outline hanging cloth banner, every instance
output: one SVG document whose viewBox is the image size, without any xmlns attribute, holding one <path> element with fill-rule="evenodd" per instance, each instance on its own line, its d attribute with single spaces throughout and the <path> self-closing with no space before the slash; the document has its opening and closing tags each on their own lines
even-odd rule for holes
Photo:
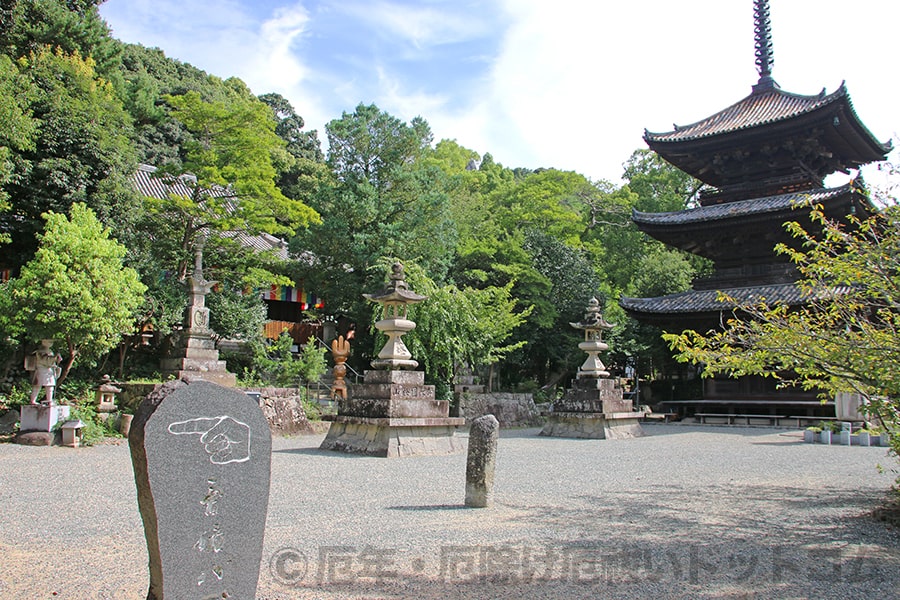
<svg viewBox="0 0 900 600">
<path fill-rule="evenodd" d="M 324 308 L 324 302 L 313 294 L 305 291 L 301 288 L 296 288 L 288 286 L 272 285 L 270 288 L 262 290 L 261 295 L 262 299 L 269 300 L 300 303 L 303 310 L 310 308 Z"/>
</svg>

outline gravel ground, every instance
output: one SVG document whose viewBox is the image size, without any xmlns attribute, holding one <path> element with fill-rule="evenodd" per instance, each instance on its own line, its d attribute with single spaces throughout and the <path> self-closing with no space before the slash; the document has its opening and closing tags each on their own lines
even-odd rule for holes
<svg viewBox="0 0 900 600">
<path fill-rule="evenodd" d="M 273 439 L 272 484 L 258 599 L 627 598 L 844 598 L 854 596 L 900 598 L 900 531 L 872 518 L 871 511 L 883 502 L 896 474 L 889 470 L 897 463 L 884 449 L 803 444 L 799 431 L 653 424 L 646 427 L 647 437 L 616 442 L 537 437 L 536 429 L 504 431 L 500 441 L 493 508 L 463 509 L 465 455 L 386 460 L 318 451 L 322 435 Z M 142 599 L 147 596 L 147 556 L 127 446 L 124 442 L 79 449 L 0 445 L 0 599 Z"/>
</svg>

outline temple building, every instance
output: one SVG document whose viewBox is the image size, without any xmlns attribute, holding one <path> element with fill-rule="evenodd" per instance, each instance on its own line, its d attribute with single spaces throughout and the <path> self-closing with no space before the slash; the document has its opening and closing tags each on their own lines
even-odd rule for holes
<svg viewBox="0 0 900 600">
<path fill-rule="evenodd" d="M 661 134 L 645 131 L 644 138 L 649 147 L 668 162 L 706 184 L 699 197 L 699 207 L 670 213 L 633 213 L 632 220 L 639 229 L 663 243 L 709 259 L 713 265 L 713 275 L 695 280 L 690 291 L 654 298 L 621 298 L 620 305 L 635 319 L 673 331 L 714 329 L 732 314 L 733 306 L 717 301 L 720 290 L 740 302 L 755 299 L 798 305 L 803 302 L 795 267 L 787 257 L 774 253 L 776 243 L 793 241 L 783 225 L 787 220 L 808 223 L 808 209 L 796 206 L 809 200 L 821 205 L 828 216 L 837 219 L 852 213 L 864 218 L 872 209 L 859 179 L 838 187 L 824 187 L 825 177 L 837 172 L 851 174 L 863 164 L 884 160 L 892 144 L 879 142 L 858 118 L 844 84 L 832 92 L 806 96 L 783 91 L 772 77 L 773 56 L 768 0 L 754 0 L 756 62 L 759 79 L 748 96 L 705 119 Z M 820 403 L 814 392 L 775 388 L 776 381 L 755 376 L 736 379 L 714 378 L 704 381 L 703 398 L 669 403 L 682 414 L 705 413 L 834 416 L 834 408 Z"/>
</svg>

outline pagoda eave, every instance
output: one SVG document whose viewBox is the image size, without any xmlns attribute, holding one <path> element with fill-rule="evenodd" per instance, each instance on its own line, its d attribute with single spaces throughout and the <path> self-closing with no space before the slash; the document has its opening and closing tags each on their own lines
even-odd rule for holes
<svg viewBox="0 0 900 600">
<path fill-rule="evenodd" d="M 832 172 L 855 169 L 864 164 L 885 159 L 892 148 L 891 143 L 880 143 L 860 122 L 847 95 L 834 93 L 834 101 L 823 102 L 809 112 L 800 112 L 781 119 L 748 119 L 723 126 L 713 117 L 694 125 L 676 129 L 672 132 L 660 134 L 645 132 L 644 139 L 648 146 L 670 163 L 709 185 L 721 187 L 751 182 L 762 177 L 769 178 L 791 176 L 805 178 L 812 182 L 819 181 Z"/>
</svg>

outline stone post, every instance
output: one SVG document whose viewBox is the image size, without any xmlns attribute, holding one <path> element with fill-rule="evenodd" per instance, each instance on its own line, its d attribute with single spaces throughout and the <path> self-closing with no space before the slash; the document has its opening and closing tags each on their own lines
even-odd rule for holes
<svg viewBox="0 0 900 600">
<path fill-rule="evenodd" d="M 493 415 L 487 414 L 474 420 L 471 425 L 468 449 L 466 477 L 466 489 L 465 506 L 475 508 L 484 508 L 492 506 L 493 501 L 493 489 L 496 459 L 499 435 L 499 422 Z"/>
</svg>

